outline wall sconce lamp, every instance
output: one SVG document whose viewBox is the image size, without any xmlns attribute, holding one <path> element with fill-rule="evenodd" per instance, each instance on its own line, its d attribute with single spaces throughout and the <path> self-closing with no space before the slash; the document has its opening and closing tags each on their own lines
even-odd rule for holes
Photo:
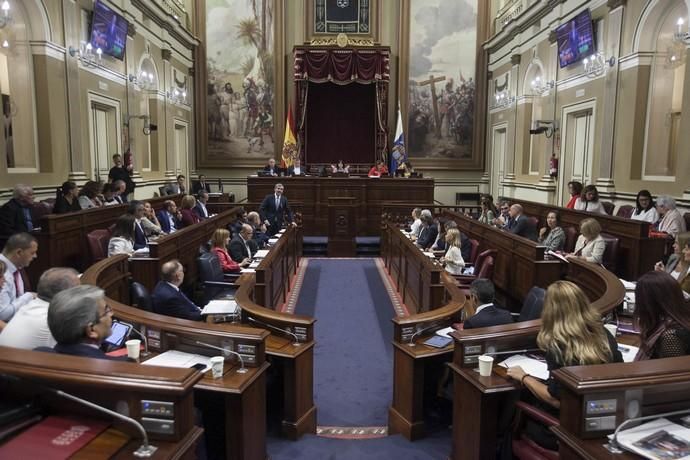
<svg viewBox="0 0 690 460">
<path fill-rule="evenodd" d="M 100 67 L 102 60 L 102 56 L 103 52 L 101 48 L 97 47 L 95 51 L 91 43 L 82 42 L 79 49 L 70 46 L 68 51 L 69 51 L 70 56 L 78 58 L 82 63 L 84 65 L 88 67 Z"/>
<path fill-rule="evenodd" d="M 166 95 L 169 100 L 173 103 L 185 103 L 187 95 L 186 89 L 175 88 L 171 91 L 168 91 Z"/>
<path fill-rule="evenodd" d="M 507 108 L 511 106 L 515 101 L 516 97 L 509 94 L 508 90 L 504 90 L 499 92 L 494 95 L 495 101 L 494 108 Z"/>
<path fill-rule="evenodd" d="M 154 77 L 154 74 L 142 70 L 138 76 L 129 73 L 128 77 L 129 81 L 140 89 L 143 90 L 151 90 L 156 88 Z"/>
<path fill-rule="evenodd" d="M 603 52 L 599 52 L 583 60 L 583 64 L 585 73 L 588 78 L 595 78 L 606 74 L 609 68 L 613 67 L 618 60 L 614 57 L 606 59 Z"/>
<path fill-rule="evenodd" d="M 677 29 L 674 35 L 673 40 L 678 43 L 681 43 L 686 45 L 690 44 L 690 30 L 683 31 L 684 19 L 682 18 L 678 18 L 677 23 Z"/>
<path fill-rule="evenodd" d="M 0 5 L 0 11 L 2 11 L 2 14 L 0 14 L 0 29 L 6 27 L 12 22 L 12 18 L 10 12 L 10 8 L 11 10 L 10 4 L 8 0 L 4 0 Z M 4 44 L 4 42 L 2 47 L 6 47 Z"/>
<path fill-rule="evenodd" d="M 555 81 L 553 80 L 547 81 L 542 79 L 541 76 L 536 76 L 534 80 L 532 80 L 531 85 L 532 91 L 535 95 L 542 96 L 548 93 L 551 89 L 555 87 Z"/>
</svg>

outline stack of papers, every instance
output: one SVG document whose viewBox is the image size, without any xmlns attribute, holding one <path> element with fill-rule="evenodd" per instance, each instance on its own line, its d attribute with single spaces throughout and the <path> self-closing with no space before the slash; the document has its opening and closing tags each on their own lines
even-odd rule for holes
<svg viewBox="0 0 690 460">
<path fill-rule="evenodd" d="M 569 262 L 565 256 L 561 254 L 555 252 L 551 250 L 547 250 L 545 254 L 546 254 L 561 261 L 570 263 Z"/>
<path fill-rule="evenodd" d="M 433 258 L 435 258 L 435 254 L 432 252 L 428 252 L 425 251 L 422 253 L 428 257 Z"/>
<path fill-rule="evenodd" d="M 618 444 L 628 450 L 649 459 L 690 459 L 690 429 L 683 427 L 664 418 L 659 419 L 619 432 L 617 438 Z"/>
<path fill-rule="evenodd" d="M 524 355 L 521 354 L 515 355 L 498 364 L 506 368 L 519 366 L 528 374 L 542 380 L 548 380 L 549 376 L 548 368 L 546 363 Z"/>
<path fill-rule="evenodd" d="M 255 255 L 254 256 L 255 259 L 259 259 L 263 258 L 267 256 L 269 252 L 270 251 L 266 249 L 262 249 L 258 251 L 257 251 Z"/>
<path fill-rule="evenodd" d="M 271 246 L 272 245 L 278 242 L 278 238 L 272 238 L 268 240 L 268 242 Z"/>
<path fill-rule="evenodd" d="M 237 313 L 238 306 L 234 300 L 211 300 L 203 309 L 201 313 L 202 315 L 215 314 L 233 314 Z"/>
<path fill-rule="evenodd" d="M 633 362 L 636 355 L 640 348 L 634 346 L 623 344 L 618 344 L 618 350 L 621 352 L 624 362 Z"/>
<path fill-rule="evenodd" d="M 435 334 L 440 336 L 450 338 L 449 334 L 452 332 L 453 332 L 457 329 L 455 329 L 451 326 L 439 330 L 435 332 Z"/>
<path fill-rule="evenodd" d="M 255 269 L 260 265 L 260 261 L 254 261 L 247 267 L 250 269 Z"/>
<path fill-rule="evenodd" d="M 133 256 L 148 256 L 150 251 L 148 247 L 143 247 L 145 248 L 141 248 L 134 251 Z"/>
<path fill-rule="evenodd" d="M 627 291 L 634 291 L 636 287 L 636 282 L 630 282 L 623 279 L 620 279 L 620 280 L 624 287 Z"/>
<path fill-rule="evenodd" d="M 256 271 L 255 269 L 251 268 L 242 268 L 240 272 L 241 273 L 255 273 Z"/>
<path fill-rule="evenodd" d="M 152 365 L 166 367 L 190 368 L 196 364 L 202 364 L 206 366 L 201 372 L 205 372 L 211 368 L 210 357 L 173 350 L 169 350 L 143 362 L 144 365 Z"/>
</svg>

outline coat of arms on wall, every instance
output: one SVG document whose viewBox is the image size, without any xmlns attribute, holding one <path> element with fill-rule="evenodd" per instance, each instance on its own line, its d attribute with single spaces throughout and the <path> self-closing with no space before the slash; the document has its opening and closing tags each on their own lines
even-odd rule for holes
<svg viewBox="0 0 690 460">
<path fill-rule="evenodd" d="M 307 31 L 309 39 L 322 38 L 329 35 L 334 36 L 341 33 L 360 38 L 370 38 L 374 41 L 378 41 L 378 10 L 379 0 L 308 0 Z"/>
</svg>

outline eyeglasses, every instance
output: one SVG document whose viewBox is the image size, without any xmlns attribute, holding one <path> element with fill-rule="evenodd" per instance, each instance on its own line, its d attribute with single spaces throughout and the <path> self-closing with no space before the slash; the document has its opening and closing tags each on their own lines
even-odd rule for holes
<svg viewBox="0 0 690 460">
<path fill-rule="evenodd" d="M 108 315 L 113 313 L 113 310 L 111 306 L 106 304 L 105 309 L 104 307 L 104 312 L 103 314 L 99 316 L 99 320 L 104 317 Z"/>
</svg>

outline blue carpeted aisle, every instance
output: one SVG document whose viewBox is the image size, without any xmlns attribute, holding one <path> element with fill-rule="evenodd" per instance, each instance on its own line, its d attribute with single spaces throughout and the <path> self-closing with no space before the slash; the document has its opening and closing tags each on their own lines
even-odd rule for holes
<svg viewBox="0 0 690 460">
<path fill-rule="evenodd" d="M 310 259 L 296 308 L 295 313 L 314 316 L 317 320 L 315 332 L 316 346 L 314 355 L 314 396 L 318 411 L 318 426 L 361 427 L 386 426 L 388 409 L 392 398 L 393 367 L 391 319 L 395 314 L 374 259 Z M 445 431 L 413 444 L 399 436 L 362 440 L 343 440 L 306 435 L 298 443 L 269 437 L 268 451 L 273 460 L 318 459 L 444 459 L 450 451 L 449 431 Z"/>
</svg>

